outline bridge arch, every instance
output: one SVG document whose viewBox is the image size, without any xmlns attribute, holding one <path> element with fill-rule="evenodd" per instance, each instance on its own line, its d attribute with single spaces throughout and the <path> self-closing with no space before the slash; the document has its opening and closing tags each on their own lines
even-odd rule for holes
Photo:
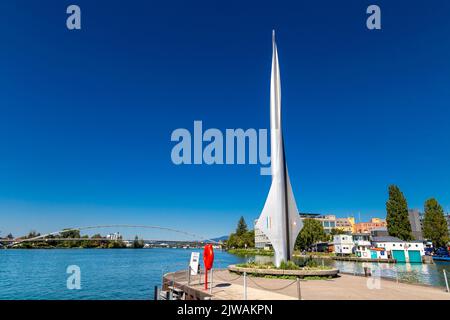
<svg viewBox="0 0 450 320">
<path fill-rule="evenodd" d="M 152 229 L 163 230 L 176 233 L 182 234 L 193 237 L 195 240 L 191 241 L 206 242 L 214 243 L 218 244 L 220 242 L 210 239 L 206 238 L 197 234 L 185 231 L 167 227 L 148 225 L 141 225 L 119 224 L 112 224 L 110 225 L 104 225 L 88 226 L 71 228 L 67 228 L 60 230 L 48 233 L 34 237 L 25 239 L 21 239 L 9 245 L 11 247 L 18 245 L 25 242 L 30 242 L 43 239 L 47 237 L 63 233 L 69 231 L 79 231 L 96 229 L 115 228 L 124 228 L 147 229 Z"/>
</svg>

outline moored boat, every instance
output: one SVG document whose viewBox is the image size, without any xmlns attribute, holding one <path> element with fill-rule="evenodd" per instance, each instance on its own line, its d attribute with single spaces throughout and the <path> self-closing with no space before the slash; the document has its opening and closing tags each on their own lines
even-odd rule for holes
<svg viewBox="0 0 450 320">
<path fill-rule="evenodd" d="M 434 262 L 435 261 L 446 261 L 450 262 L 450 256 L 447 248 L 442 247 L 442 248 L 437 249 L 435 254 L 432 257 Z"/>
<path fill-rule="evenodd" d="M 433 259 L 433 261 L 443 261 L 450 262 L 450 256 L 436 256 L 436 255 L 432 257 Z"/>
</svg>

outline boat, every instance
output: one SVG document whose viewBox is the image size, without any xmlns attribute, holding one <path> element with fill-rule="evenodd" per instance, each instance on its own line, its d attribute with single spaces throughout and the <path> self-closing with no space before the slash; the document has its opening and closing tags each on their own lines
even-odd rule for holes
<svg viewBox="0 0 450 320">
<path fill-rule="evenodd" d="M 439 261 L 450 262 L 450 256 L 439 256 L 435 255 L 431 258 L 433 258 L 433 261 Z"/>
<path fill-rule="evenodd" d="M 432 257 L 434 262 L 435 261 L 439 261 L 450 262 L 450 256 L 448 250 L 445 248 L 440 248 L 438 249 L 437 249 L 435 254 Z"/>
</svg>

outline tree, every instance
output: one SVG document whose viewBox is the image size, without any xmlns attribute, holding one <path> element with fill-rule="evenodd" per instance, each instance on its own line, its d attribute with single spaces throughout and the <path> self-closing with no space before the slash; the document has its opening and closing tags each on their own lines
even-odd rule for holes
<svg viewBox="0 0 450 320">
<path fill-rule="evenodd" d="M 37 231 L 31 230 L 28 235 L 22 238 L 27 239 L 31 239 L 40 236 L 40 233 L 35 232 Z M 23 244 L 25 245 L 23 246 L 32 248 L 30 247 L 38 246 L 38 242 L 27 242 Z"/>
<path fill-rule="evenodd" d="M 315 219 L 309 219 L 303 219 L 303 227 L 298 236 L 296 240 L 296 247 L 303 250 L 307 249 L 315 243 L 328 240 L 328 237 L 324 230 L 323 226 L 321 222 Z"/>
<path fill-rule="evenodd" d="M 139 240 L 137 235 L 136 235 L 134 240 L 133 243 L 133 248 L 143 248 L 144 246 L 144 242 L 141 238 L 141 240 Z"/>
<path fill-rule="evenodd" d="M 60 237 L 63 238 L 81 238 L 80 231 L 81 230 L 71 229 L 65 229 L 60 233 Z"/>
<path fill-rule="evenodd" d="M 245 217 L 241 216 L 238 222 L 238 223 L 236 231 L 236 235 L 241 236 L 248 232 L 248 228 L 244 218 Z"/>
<path fill-rule="evenodd" d="M 423 228 L 425 238 L 432 241 L 435 248 L 438 248 L 446 245 L 449 240 L 448 226 L 445 218 L 443 209 L 436 199 L 432 198 L 426 201 L 424 206 L 425 211 L 425 215 L 424 219 Z"/>
<path fill-rule="evenodd" d="M 124 242 L 120 240 L 116 241 L 113 241 L 108 243 L 107 247 L 110 248 L 125 248 L 126 246 Z M 138 246 L 133 248 L 141 248 L 143 247 L 143 243 L 141 247 L 139 243 Z M 141 241 L 143 240 L 139 240 L 137 241 Z"/>
<path fill-rule="evenodd" d="M 24 238 L 32 239 L 30 238 L 34 238 L 40 236 L 40 233 L 37 233 L 37 232 L 33 230 L 29 232 L 29 234 Z"/>
<path fill-rule="evenodd" d="M 227 247 L 232 248 L 246 248 L 244 247 L 252 248 L 255 246 L 254 237 L 254 230 L 248 232 L 248 228 L 246 223 L 242 215 L 238 222 L 237 228 L 235 233 L 231 233 L 227 241 Z"/>
<path fill-rule="evenodd" d="M 255 246 L 254 239 L 254 231 L 252 230 L 253 231 L 248 231 L 244 234 L 240 236 L 235 233 L 232 233 L 227 241 L 227 246 L 231 248 L 243 248 L 247 247 L 248 248 L 252 248 Z"/>
<path fill-rule="evenodd" d="M 13 240 L 14 238 L 12 234 L 10 232 L 6 237 L 5 239 L 8 240 Z M 0 240 L 0 245 L 3 245 L 4 246 L 9 244 L 9 242 L 1 242 Z M 0 239 L 1 241 L 1 236 Z"/>
<path fill-rule="evenodd" d="M 346 231 L 340 228 L 332 228 L 330 232 L 330 234 L 331 236 L 344 234 L 348 233 Z"/>
<path fill-rule="evenodd" d="M 409 241 L 413 239 L 411 227 L 408 217 L 408 207 L 407 202 L 403 194 L 397 186 L 391 185 L 389 188 L 389 198 L 386 203 L 387 219 L 387 229 L 390 236 L 397 237 L 405 241 Z"/>
<path fill-rule="evenodd" d="M 91 239 L 94 239 L 96 240 L 94 241 L 91 240 L 90 245 L 92 247 L 108 247 L 108 243 L 101 234 L 98 233 L 93 235 L 92 234 Z"/>
<path fill-rule="evenodd" d="M 78 239 L 81 238 L 80 231 L 81 230 L 73 229 L 64 229 L 60 234 L 60 238 L 74 239 Z M 64 247 L 68 247 L 71 248 L 75 247 L 79 247 L 82 245 L 81 241 L 77 241 L 69 240 L 67 241 L 63 241 L 63 242 L 59 244 Z"/>
</svg>

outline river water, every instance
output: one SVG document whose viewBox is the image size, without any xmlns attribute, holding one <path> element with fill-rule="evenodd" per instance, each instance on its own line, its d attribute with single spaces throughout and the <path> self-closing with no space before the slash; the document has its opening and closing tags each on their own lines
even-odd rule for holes
<svg viewBox="0 0 450 320">
<path fill-rule="evenodd" d="M 66 249 L 0 250 L 0 299 L 153 299 L 154 286 L 161 284 L 162 274 L 168 272 L 187 268 L 191 252 L 200 250 L 168 249 Z M 363 273 L 363 266 L 370 266 L 373 273 L 380 271 L 381 276 L 410 282 L 441 286 L 445 285 L 442 269 L 446 269 L 450 277 L 450 264 L 431 265 L 427 264 L 380 264 L 360 263 L 336 261 L 324 259 L 323 264 L 334 266 L 344 272 L 355 273 Z M 237 256 L 221 251 L 215 251 L 215 268 L 224 268 L 231 264 L 244 262 L 249 260 L 270 261 L 272 257 L 250 256 Z M 81 290 L 68 290 L 67 285 L 67 280 L 71 275 L 65 272 L 69 266 L 79 266 L 81 274 Z M 318 263 L 323 263 L 319 258 Z"/>
<path fill-rule="evenodd" d="M 156 248 L 154 249 L 64 249 L 0 250 L 0 299 L 128 299 L 153 299 L 154 286 L 161 284 L 162 273 L 188 268 L 191 252 L 201 250 L 193 250 Z M 215 268 L 225 268 L 230 264 L 242 262 L 246 259 L 220 251 L 215 251 Z M 81 275 L 81 290 L 68 290 L 67 285 L 67 280 L 71 274 L 66 273 L 68 266 L 79 266 Z"/>
</svg>

